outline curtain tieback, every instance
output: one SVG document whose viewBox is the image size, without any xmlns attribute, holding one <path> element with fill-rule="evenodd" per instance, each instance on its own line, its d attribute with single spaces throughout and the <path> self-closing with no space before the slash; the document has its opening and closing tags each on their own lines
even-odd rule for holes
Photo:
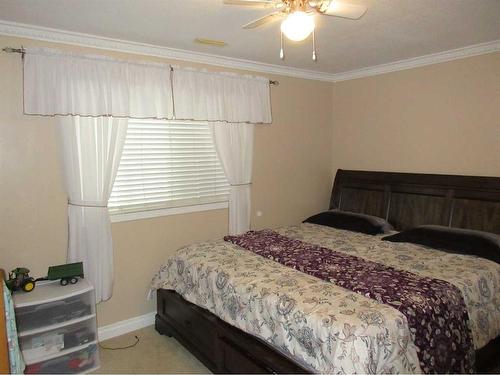
<svg viewBox="0 0 500 375">
<path fill-rule="evenodd" d="M 101 202 L 83 201 L 74 201 L 68 200 L 68 205 L 82 207 L 102 208 L 108 208 L 107 204 L 103 206 Z"/>
</svg>

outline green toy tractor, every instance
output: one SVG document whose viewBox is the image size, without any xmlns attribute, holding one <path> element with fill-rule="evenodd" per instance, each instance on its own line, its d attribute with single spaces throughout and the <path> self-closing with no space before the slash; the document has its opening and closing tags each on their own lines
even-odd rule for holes
<svg viewBox="0 0 500 375">
<path fill-rule="evenodd" d="M 5 282 L 9 290 L 14 291 L 21 289 L 26 292 L 31 292 L 35 288 L 36 284 L 36 280 L 32 277 L 29 276 L 30 270 L 26 268 L 20 267 L 13 270 L 9 273 L 9 279 Z"/>
</svg>

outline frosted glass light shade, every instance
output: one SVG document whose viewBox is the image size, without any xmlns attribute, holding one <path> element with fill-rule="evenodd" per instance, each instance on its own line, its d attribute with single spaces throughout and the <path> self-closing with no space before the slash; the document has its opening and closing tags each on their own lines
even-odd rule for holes
<svg viewBox="0 0 500 375">
<path fill-rule="evenodd" d="M 289 39 L 293 41 L 301 41 L 307 38 L 311 34 L 315 27 L 315 25 L 313 17 L 301 11 L 296 11 L 287 16 L 287 18 L 282 22 L 281 26 L 281 30 L 285 35 Z"/>
</svg>

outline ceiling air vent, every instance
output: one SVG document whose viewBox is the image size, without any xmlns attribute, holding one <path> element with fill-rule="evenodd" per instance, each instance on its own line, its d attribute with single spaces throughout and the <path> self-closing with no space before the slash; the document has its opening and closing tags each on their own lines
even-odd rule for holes
<svg viewBox="0 0 500 375">
<path fill-rule="evenodd" d="M 196 38 L 195 40 L 194 38 L 194 43 L 208 45 L 214 46 L 221 47 L 227 46 L 227 43 L 223 41 L 210 39 L 202 38 Z"/>
</svg>

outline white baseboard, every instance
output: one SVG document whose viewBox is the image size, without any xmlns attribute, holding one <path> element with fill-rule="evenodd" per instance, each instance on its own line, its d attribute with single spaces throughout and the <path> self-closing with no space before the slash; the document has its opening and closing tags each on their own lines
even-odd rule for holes
<svg viewBox="0 0 500 375">
<path fill-rule="evenodd" d="M 140 329 L 154 324 L 154 321 L 156 312 L 152 312 L 143 315 L 120 321 L 109 325 L 103 326 L 98 328 L 98 335 L 99 341 L 102 341 L 118 336 Z"/>
</svg>

